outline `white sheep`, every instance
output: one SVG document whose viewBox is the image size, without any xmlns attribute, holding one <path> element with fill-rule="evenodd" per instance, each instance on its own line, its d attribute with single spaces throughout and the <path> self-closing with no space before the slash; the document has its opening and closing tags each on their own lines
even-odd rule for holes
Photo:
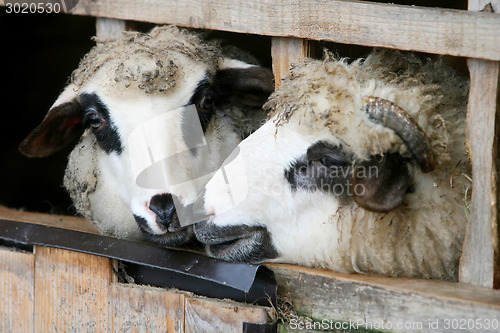
<svg viewBox="0 0 500 333">
<path fill-rule="evenodd" d="M 82 60 L 72 75 L 69 83 L 41 123 L 20 145 L 21 152 L 30 157 L 42 157 L 50 155 L 80 139 L 70 154 L 63 182 L 79 213 L 94 223 L 102 233 L 125 238 L 141 238 L 141 230 L 147 239 L 165 245 L 178 245 L 192 237 L 192 226 L 182 227 L 175 211 L 174 200 L 187 206 L 194 202 L 210 176 L 244 137 L 261 125 L 265 116 L 262 105 L 274 89 L 272 73 L 267 69 L 224 57 L 219 46 L 202 41 L 198 35 L 172 26 L 154 28 L 150 33 L 127 32 L 115 40 L 100 41 Z M 159 184 L 137 184 L 140 173 L 156 162 L 163 163 L 160 173 L 152 176 Z M 152 138 L 149 147 L 134 141 L 142 130 Z M 192 128 L 200 128 L 201 135 L 189 133 Z M 153 161 L 145 160 L 143 153 L 150 157 Z M 167 164 L 163 158 L 172 157 Z"/>
<path fill-rule="evenodd" d="M 211 216 L 208 220 L 195 225 L 195 235 L 206 245 L 209 255 L 227 260 L 256 262 L 275 261 L 327 268 L 337 271 L 455 280 L 467 221 L 466 201 L 470 170 L 464 135 L 468 83 L 440 61 L 430 60 L 424 61 L 413 54 L 379 49 L 365 59 L 352 62 L 328 58 L 323 61 L 309 59 L 294 68 L 265 106 L 271 113 L 269 122 L 239 144 L 239 155 L 212 178 L 205 188 L 205 208 Z"/>
</svg>

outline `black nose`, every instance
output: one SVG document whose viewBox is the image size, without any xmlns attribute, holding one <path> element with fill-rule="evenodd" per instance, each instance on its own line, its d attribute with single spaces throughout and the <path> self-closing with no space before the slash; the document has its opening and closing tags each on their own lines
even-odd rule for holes
<svg viewBox="0 0 500 333">
<path fill-rule="evenodd" d="M 158 224 L 168 228 L 172 222 L 175 212 L 175 208 L 173 199 L 170 194 L 160 194 L 152 197 L 149 206 L 150 210 L 154 212 L 157 216 L 156 220 Z"/>
</svg>

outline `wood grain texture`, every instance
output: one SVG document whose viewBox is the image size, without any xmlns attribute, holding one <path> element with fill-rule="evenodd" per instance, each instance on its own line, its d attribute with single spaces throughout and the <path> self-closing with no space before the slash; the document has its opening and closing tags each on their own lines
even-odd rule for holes
<svg viewBox="0 0 500 333">
<path fill-rule="evenodd" d="M 39 246 L 35 246 L 36 265 L 35 270 L 35 326 L 38 332 L 95 332 L 104 331 L 108 326 L 108 290 L 112 273 L 109 259 L 101 257 L 58 249 Z"/>
<path fill-rule="evenodd" d="M 500 63 L 469 58 L 468 63 L 471 79 L 467 115 L 467 141 L 472 163 L 472 175 L 473 181 L 470 219 L 465 238 L 460 265 L 459 280 L 463 282 L 486 287 L 498 287 L 500 270 L 498 255 L 499 246 L 498 231 L 497 175 L 496 163 L 497 157 L 497 118 Z"/>
<path fill-rule="evenodd" d="M 468 3 L 468 10 L 473 11 L 489 11 L 488 7 L 492 7 L 491 8 L 492 11 L 498 13 L 500 12 L 500 1 L 498 0 L 469 0 Z"/>
<path fill-rule="evenodd" d="M 321 40 L 342 43 L 384 47 L 495 60 L 500 60 L 500 14 L 475 12 L 425 7 L 396 5 L 358 1 L 335 0 L 330 1 L 318 0 L 284 0 L 280 1 L 268 0 L 247 1 L 243 0 L 228 1 L 218 0 L 147 0 L 143 1 L 125 0 L 81 0 L 77 6 L 72 10 L 72 14 L 98 16 L 201 28 L 253 34 Z"/>
<path fill-rule="evenodd" d="M 109 300 L 110 307 L 109 310 L 110 332 L 129 332 L 133 331 L 142 332 L 166 332 L 171 333 L 180 332 L 184 332 L 184 314 L 185 294 L 158 288 L 128 284 L 114 284 L 110 285 Z"/>
<path fill-rule="evenodd" d="M 417 322 L 422 323 L 422 329 L 410 330 L 414 332 L 429 332 L 429 322 L 440 321 L 440 328 L 443 332 L 444 319 L 494 319 L 499 317 L 500 311 L 500 291 L 463 284 L 440 281 L 379 277 L 336 273 L 328 270 L 314 269 L 297 266 L 278 264 L 268 265 L 275 273 L 279 287 L 278 292 L 280 296 L 286 297 L 291 300 L 297 312 L 316 319 L 343 320 L 365 320 L 373 323 L 377 322 L 394 323 Z M 408 330 L 394 330 L 404 332 Z"/>
<path fill-rule="evenodd" d="M 3 206 L 0 205 L 0 219 L 4 219 L 18 221 L 26 222 L 43 225 L 63 228 L 71 230 L 80 231 L 95 234 L 99 234 L 99 233 L 93 224 L 87 220 L 79 217 L 62 215 L 55 215 L 40 213 L 21 211 Z"/>
<path fill-rule="evenodd" d="M 185 304 L 185 333 L 208 333 L 231 332 L 242 332 L 243 326 L 243 322 L 262 323 L 267 323 L 271 314 L 271 309 L 259 306 L 247 305 L 226 300 L 222 301 L 213 299 L 188 297 Z"/>
<path fill-rule="evenodd" d="M 34 332 L 34 276 L 35 262 L 33 253 L 22 252 L 7 248 L 0 247 L 0 332 L 10 332 L 14 333 L 23 332 Z"/>
<path fill-rule="evenodd" d="M 111 38 L 115 38 L 121 36 L 122 32 L 127 30 L 127 26 L 126 21 L 109 18 L 102 18 L 98 17 L 96 20 L 96 35 L 100 40 Z"/>
<path fill-rule="evenodd" d="M 282 81 L 289 72 L 292 64 L 299 62 L 306 57 L 312 56 L 311 53 L 310 41 L 303 39 L 280 37 L 273 37 L 271 46 L 272 66 L 275 79 L 275 88 L 278 89 Z"/>
<path fill-rule="evenodd" d="M 471 86 L 468 109 L 468 145 L 472 155 L 474 187 L 473 188 L 471 220 L 466 236 L 460 268 L 460 281 L 482 286 L 500 288 L 500 255 L 499 250 L 500 244 L 498 218 L 498 177 L 497 173 L 498 159 L 498 144 L 497 140 L 499 100 L 499 63 L 469 59 L 468 64 L 471 77 Z M 468 9 L 472 11 L 490 11 L 498 12 L 500 8 L 500 0 L 469 0 Z M 485 126 L 487 136 L 481 133 L 483 128 L 480 126 Z"/>
</svg>

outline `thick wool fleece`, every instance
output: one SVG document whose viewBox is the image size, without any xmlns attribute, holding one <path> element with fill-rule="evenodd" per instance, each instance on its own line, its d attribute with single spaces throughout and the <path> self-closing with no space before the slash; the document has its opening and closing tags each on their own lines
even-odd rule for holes
<svg viewBox="0 0 500 333">
<path fill-rule="evenodd" d="M 465 117 L 468 89 L 468 82 L 440 61 L 430 60 L 423 61 L 411 53 L 385 50 L 372 52 L 366 59 L 352 62 L 328 58 L 323 61 L 309 59 L 294 67 L 279 89 L 270 98 L 265 106 L 270 112 L 278 134 L 282 127 L 292 127 L 301 133 L 314 133 L 325 127 L 361 160 L 387 152 L 397 152 L 409 157 L 406 146 L 393 131 L 369 120 L 362 107 L 362 101 L 364 96 L 375 96 L 390 100 L 402 108 L 415 119 L 429 138 L 436 160 L 436 170 L 425 174 L 414 164 L 411 171 L 415 181 L 414 191 L 406 196 L 404 205 L 387 213 L 374 213 L 361 208 L 354 203 L 339 206 L 338 210 L 322 223 L 322 227 L 335 229 L 339 239 L 324 238 L 325 242 L 335 242 L 335 255 L 331 254 L 328 245 L 320 246 L 321 239 L 314 246 L 318 248 L 314 258 L 286 258 L 285 260 L 307 265 L 331 268 L 336 271 L 374 273 L 395 276 L 406 276 L 456 280 L 461 249 L 468 218 L 466 194 L 470 185 L 470 165 L 465 146 Z"/>
</svg>

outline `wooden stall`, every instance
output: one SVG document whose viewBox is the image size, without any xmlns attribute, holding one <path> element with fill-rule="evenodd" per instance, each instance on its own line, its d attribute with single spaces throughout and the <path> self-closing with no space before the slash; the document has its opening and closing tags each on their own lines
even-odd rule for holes
<svg viewBox="0 0 500 333">
<path fill-rule="evenodd" d="M 278 307 L 274 308 L 199 297 L 191 293 L 161 288 L 120 283 L 113 272 L 113 259 L 35 245 L 33 252 L 0 247 L 0 332 L 63 331 L 242 332 L 244 322 L 263 323 L 278 322 L 278 331 L 312 331 L 326 328 L 347 331 L 360 327 L 351 322 L 363 323 L 366 329 L 379 330 L 381 322 L 393 332 L 463 331 L 494 332 L 500 330 L 500 269 L 497 174 L 498 150 L 497 146 L 500 66 L 500 0 L 468 0 L 468 10 L 427 7 L 380 2 L 340 0 L 257 0 L 253 1 L 185 0 L 81 0 L 68 14 L 97 17 L 97 35 L 110 36 L 128 28 L 128 22 L 137 21 L 247 34 L 272 36 L 271 57 L 277 87 L 292 64 L 311 54 L 315 41 L 400 49 L 466 58 L 470 75 L 470 89 L 467 116 L 467 141 L 473 169 L 473 179 L 470 218 L 460 263 L 458 283 L 342 274 L 324 270 L 278 264 L 268 265 L 274 272 L 278 285 Z M 0 218 L 52 225 L 92 233 L 96 232 L 88 222 L 77 218 L 23 213 L 2 207 Z"/>
</svg>

